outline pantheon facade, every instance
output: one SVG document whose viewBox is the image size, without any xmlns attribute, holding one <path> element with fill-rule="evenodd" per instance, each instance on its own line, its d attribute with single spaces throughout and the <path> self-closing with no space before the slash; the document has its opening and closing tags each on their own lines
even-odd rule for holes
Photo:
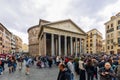
<svg viewBox="0 0 120 80">
<path fill-rule="evenodd" d="M 80 27 L 75 24 L 72 20 L 68 19 L 69 20 L 64 20 L 53 22 L 46 21 L 42 20 L 40 20 L 39 25 L 38 38 L 39 48 L 38 46 L 39 50 L 39 55 L 43 55 L 43 56 L 47 55 L 52 56 L 67 56 L 74 55 L 76 56 L 83 53 L 86 53 L 86 34 Z"/>
</svg>

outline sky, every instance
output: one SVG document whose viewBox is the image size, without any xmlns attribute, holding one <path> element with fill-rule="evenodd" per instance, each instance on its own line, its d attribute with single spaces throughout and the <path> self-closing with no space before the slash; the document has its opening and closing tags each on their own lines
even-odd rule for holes
<svg viewBox="0 0 120 80">
<path fill-rule="evenodd" d="M 111 19 L 110 18 L 110 17 L 117 14 L 119 11 L 120 13 L 120 0 L 0 0 L 0 23 L 2 23 L 8 30 L 14 34 L 19 36 L 23 41 L 23 43 L 27 43 L 28 45 L 28 35 L 27 30 L 31 27 L 35 25 L 39 24 L 39 20 L 42 19 L 49 21 L 57 21 L 61 20 L 70 19 L 74 22 L 82 29 L 86 32 L 94 28 L 98 29 L 103 35 L 103 39 L 105 39 L 105 28 L 104 23 Z"/>
</svg>

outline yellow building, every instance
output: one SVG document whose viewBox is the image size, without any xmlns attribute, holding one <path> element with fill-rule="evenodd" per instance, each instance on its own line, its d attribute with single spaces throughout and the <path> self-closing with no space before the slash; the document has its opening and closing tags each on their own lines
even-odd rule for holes
<svg viewBox="0 0 120 80">
<path fill-rule="evenodd" d="M 15 39 L 16 47 L 16 53 L 22 52 L 22 39 L 18 36 L 15 35 Z"/>
<path fill-rule="evenodd" d="M 93 54 L 100 53 L 102 48 L 102 35 L 97 29 L 93 29 L 87 32 L 86 46 L 86 52 L 89 53 Z"/>
<path fill-rule="evenodd" d="M 106 41 L 104 40 L 102 40 L 102 50 L 100 50 L 104 53 L 106 53 Z"/>
<path fill-rule="evenodd" d="M 120 12 L 114 16 L 112 16 L 110 20 L 107 22 L 105 24 L 106 38 L 106 50 L 108 54 L 115 54 L 120 53 Z"/>
<path fill-rule="evenodd" d="M 22 43 L 22 52 L 28 52 L 28 45 L 24 43 L 23 45 Z"/>
</svg>

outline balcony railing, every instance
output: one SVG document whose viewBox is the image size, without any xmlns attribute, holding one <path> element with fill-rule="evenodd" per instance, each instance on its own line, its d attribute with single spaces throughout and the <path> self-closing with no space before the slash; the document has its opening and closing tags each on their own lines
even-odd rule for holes
<svg viewBox="0 0 120 80">
<path fill-rule="evenodd" d="M 112 29 L 107 30 L 107 33 L 114 31 L 114 28 L 110 28 Z"/>
</svg>

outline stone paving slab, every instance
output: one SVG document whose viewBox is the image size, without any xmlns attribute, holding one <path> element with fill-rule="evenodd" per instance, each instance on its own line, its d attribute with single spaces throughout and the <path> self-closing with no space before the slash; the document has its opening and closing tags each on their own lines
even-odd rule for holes
<svg viewBox="0 0 120 80">
<path fill-rule="evenodd" d="M 58 69 L 57 67 L 54 67 L 50 69 L 51 68 L 47 68 L 39 69 L 35 67 L 37 66 L 33 66 L 29 69 L 32 69 L 30 71 L 30 75 L 25 75 L 25 67 L 21 70 L 23 71 L 19 71 L 17 68 L 17 71 L 13 73 L 9 74 L 8 71 L 8 69 L 5 71 L 3 75 L 0 75 L 0 80 L 56 80 L 58 75 L 59 70 Z"/>
</svg>

